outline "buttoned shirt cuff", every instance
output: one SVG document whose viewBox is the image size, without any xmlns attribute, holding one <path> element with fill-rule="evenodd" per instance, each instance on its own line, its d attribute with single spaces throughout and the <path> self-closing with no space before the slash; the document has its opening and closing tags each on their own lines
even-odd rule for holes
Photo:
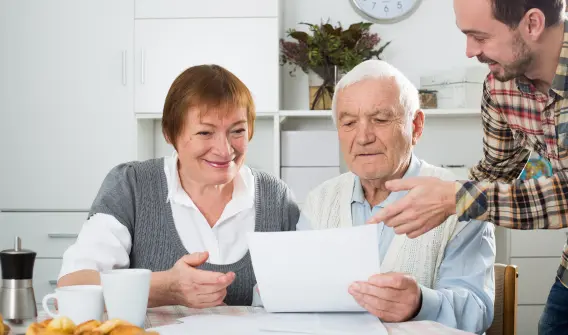
<svg viewBox="0 0 568 335">
<path fill-rule="evenodd" d="M 469 181 L 456 181 L 455 185 L 456 187 L 456 214 L 459 221 L 467 221 L 474 220 L 487 221 L 489 214 L 488 190 L 489 191 L 488 183 Z"/>
<path fill-rule="evenodd" d="M 442 302 L 442 298 L 437 291 L 426 287 L 419 284 L 422 294 L 422 304 L 419 312 L 413 320 L 418 321 L 428 320 L 431 321 L 435 321 L 437 317 Z"/>
</svg>

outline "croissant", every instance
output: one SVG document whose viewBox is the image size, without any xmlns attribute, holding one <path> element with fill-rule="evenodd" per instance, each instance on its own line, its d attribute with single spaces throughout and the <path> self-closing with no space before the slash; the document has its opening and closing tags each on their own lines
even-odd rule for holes
<svg viewBox="0 0 568 335">
<path fill-rule="evenodd" d="M 94 331 L 97 327 L 101 326 L 101 322 L 97 320 L 90 320 L 79 325 L 75 328 L 73 334 L 76 335 L 84 335 L 92 333 L 96 333 Z"/>
<path fill-rule="evenodd" d="M 10 331 L 10 327 L 6 324 L 3 322 L 3 318 L 1 314 L 0 315 L 0 335 L 7 335 Z"/>
<path fill-rule="evenodd" d="M 90 320 L 75 326 L 72 320 L 66 317 L 57 317 L 59 318 L 45 320 L 39 323 L 34 323 L 29 326 L 26 332 L 26 335 L 160 335 L 156 332 L 146 332 L 144 329 L 131 324 L 123 320 L 117 319 L 112 319 L 102 323 L 96 320 Z"/>
</svg>

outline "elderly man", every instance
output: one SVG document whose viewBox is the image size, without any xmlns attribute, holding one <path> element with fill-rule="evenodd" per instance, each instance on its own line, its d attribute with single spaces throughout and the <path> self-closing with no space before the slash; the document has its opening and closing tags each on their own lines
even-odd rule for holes
<svg viewBox="0 0 568 335">
<path fill-rule="evenodd" d="M 341 79 L 337 86 L 332 106 L 342 153 L 350 171 L 325 182 L 309 193 L 297 229 L 321 229 L 361 225 L 387 205 L 402 197 L 405 192 L 390 192 L 383 186 L 387 180 L 417 176 L 435 176 L 442 179 L 453 180 L 451 173 L 422 161 L 413 154 L 413 149 L 422 134 L 425 114 L 419 109 L 418 90 L 396 69 L 382 60 L 370 60 L 359 65 Z M 411 320 L 433 320 L 455 328 L 483 334 L 493 320 L 495 243 L 493 225 L 484 221 L 474 225 L 459 224 L 454 216 L 447 219 L 442 225 L 417 239 L 411 239 L 403 235 L 396 235 L 393 229 L 381 224 L 379 240 L 381 271 L 364 282 L 353 283 L 349 290 L 356 301 L 368 311 L 386 322 L 399 322 Z"/>
</svg>

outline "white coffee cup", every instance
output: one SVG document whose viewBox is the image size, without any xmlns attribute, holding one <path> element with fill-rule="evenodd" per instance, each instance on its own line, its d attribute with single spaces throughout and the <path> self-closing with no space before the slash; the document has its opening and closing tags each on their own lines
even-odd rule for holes
<svg viewBox="0 0 568 335">
<path fill-rule="evenodd" d="M 104 309 L 103 293 L 101 285 L 76 285 L 56 288 L 54 293 L 47 294 L 42 301 L 43 309 L 50 317 L 55 318 L 61 316 L 69 317 L 76 325 L 91 320 L 95 320 L 102 321 Z M 48 302 L 51 299 L 57 299 L 58 314 L 49 309 Z"/>
<path fill-rule="evenodd" d="M 119 319 L 127 321 L 139 327 L 143 328 L 147 310 L 150 287 L 151 271 L 146 269 L 114 269 L 116 270 L 103 271 L 100 275 L 104 299 L 109 319 Z"/>
</svg>

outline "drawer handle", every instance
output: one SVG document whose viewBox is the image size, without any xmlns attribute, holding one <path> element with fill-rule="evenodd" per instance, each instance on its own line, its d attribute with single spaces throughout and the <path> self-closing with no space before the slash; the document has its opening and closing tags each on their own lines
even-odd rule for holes
<svg viewBox="0 0 568 335">
<path fill-rule="evenodd" d="M 64 233 L 49 233 L 48 236 L 50 238 L 66 239 L 69 238 L 69 239 L 78 237 L 78 234 Z"/>
<path fill-rule="evenodd" d="M 57 280 L 50 280 L 48 281 L 51 286 L 56 286 L 57 284 Z"/>
</svg>

